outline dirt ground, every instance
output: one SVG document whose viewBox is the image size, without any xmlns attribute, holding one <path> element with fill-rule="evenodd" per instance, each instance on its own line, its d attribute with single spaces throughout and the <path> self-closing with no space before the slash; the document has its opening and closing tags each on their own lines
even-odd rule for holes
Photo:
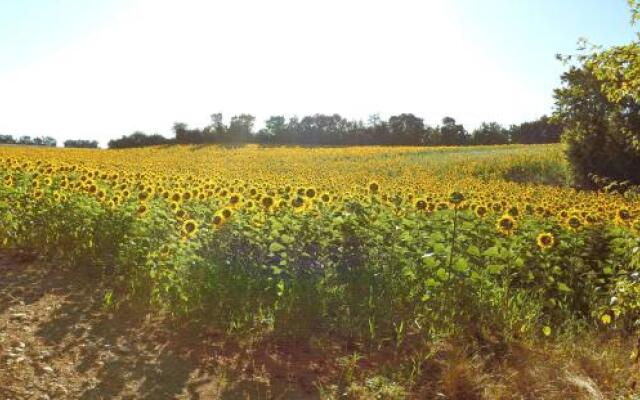
<svg viewBox="0 0 640 400">
<path fill-rule="evenodd" d="M 40 261 L 25 260 L 0 254 L 0 399 L 230 399 L 317 398 L 317 382 L 332 372 L 329 365 L 324 364 L 327 354 L 316 353 L 311 349 L 297 347 L 294 354 L 287 345 L 261 344 L 242 346 L 224 341 L 223 333 L 185 328 L 175 329 L 156 317 L 130 312 L 109 313 L 102 308 L 103 290 L 94 283 L 74 277 Z"/>
<path fill-rule="evenodd" d="M 0 254 L 0 399 L 319 399 L 322 391 L 341 381 L 345 368 L 336 361 L 353 352 L 349 347 L 341 348 L 333 340 L 328 343 L 293 343 L 272 338 L 252 341 L 231 340 L 233 336 L 201 326 L 172 326 L 158 315 L 123 309 L 113 312 L 103 309 L 104 288 L 79 274 L 66 272 L 45 261 Z M 408 398 L 490 399 L 592 399 L 619 398 L 640 399 L 637 382 L 640 375 L 639 360 L 629 360 L 629 354 L 635 347 L 633 338 L 621 340 L 594 338 L 572 348 L 522 348 L 515 345 L 506 355 L 481 358 L 460 352 L 461 346 L 445 345 L 441 354 L 424 363 L 417 379 L 417 392 Z M 393 358 L 383 351 L 358 361 L 358 369 L 375 371 Z M 366 392 L 360 398 L 371 398 L 371 392 Z M 395 369 L 398 363 L 385 367 Z M 614 393 L 627 393 L 610 397 Z"/>
</svg>

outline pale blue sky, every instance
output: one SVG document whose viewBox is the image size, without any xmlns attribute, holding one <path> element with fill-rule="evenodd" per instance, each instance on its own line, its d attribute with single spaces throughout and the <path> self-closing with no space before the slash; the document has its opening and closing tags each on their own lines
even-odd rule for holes
<svg viewBox="0 0 640 400">
<path fill-rule="evenodd" d="M 385 117 L 398 112 L 413 112 L 432 124 L 449 114 L 471 128 L 488 119 L 508 124 L 537 117 L 552 110 L 552 89 L 557 86 L 563 67 L 553 55 L 574 52 L 579 36 L 604 45 L 628 42 L 634 37 L 625 0 L 537 0 L 343 1 L 255 0 L 224 1 L 184 0 L 1 0 L 0 5 L 0 133 L 54 136 L 61 141 L 68 138 L 96 138 L 102 143 L 137 129 L 170 135 L 171 123 L 180 120 L 199 127 L 207 123 L 209 114 L 220 111 L 227 117 L 240 112 L 254 113 L 260 121 L 272 114 L 299 115 L 337 112 L 349 118 L 364 118 L 376 111 Z"/>
</svg>

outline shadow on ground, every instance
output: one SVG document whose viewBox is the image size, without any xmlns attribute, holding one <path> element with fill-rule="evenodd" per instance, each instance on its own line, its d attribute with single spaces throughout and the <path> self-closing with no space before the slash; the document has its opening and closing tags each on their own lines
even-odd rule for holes
<svg viewBox="0 0 640 400">
<path fill-rule="evenodd" d="M 23 301 L 25 307 L 35 314 L 40 307 L 42 318 L 38 318 L 28 330 L 42 349 L 56 354 L 49 360 L 56 370 L 56 379 L 66 385 L 70 398 L 90 399 L 119 398 L 131 399 L 214 398 L 229 399 L 318 398 L 315 382 L 322 371 L 326 355 L 304 347 L 261 343 L 243 347 L 225 340 L 225 335 L 205 328 L 176 328 L 157 317 L 133 310 L 120 310 L 116 313 L 105 311 L 102 306 L 102 289 L 95 282 L 33 262 L 18 262 L 0 257 L 0 313 L 4 313 L 15 302 Z"/>
</svg>

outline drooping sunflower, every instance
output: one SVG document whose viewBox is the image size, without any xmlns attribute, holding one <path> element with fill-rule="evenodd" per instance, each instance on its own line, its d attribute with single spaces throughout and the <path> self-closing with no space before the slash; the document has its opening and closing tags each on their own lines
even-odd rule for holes
<svg viewBox="0 0 640 400">
<path fill-rule="evenodd" d="M 544 232 L 537 235 L 536 242 L 538 246 L 539 247 L 544 250 L 544 249 L 548 249 L 553 247 L 555 243 L 555 239 L 553 235 L 552 234 L 547 232 Z"/>
<path fill-rule="evenodd" d="M 499 232 L 506 235 L 511 235 L 517 226 L 517 221 L 511 216 L 506 214 L 497 220 L 496 227 Z"/>
</svg>

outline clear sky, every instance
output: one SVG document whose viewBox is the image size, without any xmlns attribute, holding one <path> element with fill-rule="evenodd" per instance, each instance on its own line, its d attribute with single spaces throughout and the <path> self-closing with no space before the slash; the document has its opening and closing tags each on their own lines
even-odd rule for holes
<svg viewBox="0 0 640 400">
<path fill-rule="evenodd" d="M 625 0 L 324 0 L 320 1 L 302 0 L 0 0 L 0 133 L 37 136 L 50 135 L 61 141 L 71 138 L 97 139 L 102 143 L 137 130 L 168 135 L 175 120 L 200 128 L 208 123 L 210 113 L 221 112 L 227 117 L 244 112 L 255 114 L 260 124 L 269 115 L 299 115 L 337 112 L 348 118 L 364 118 L 376 112 L 384 116 L 410 111 L 434 126 L 444 116 L 452 116 L 471 129 L 482 121 L 497 121 L 505 125 L 535 118 L 552 110 L 552 92 L 564 67 L 554 57 L 555 53 L 573 53 L 579 36 L 604 45 L 628 42 L 635 38 Z"/>
</svg>

